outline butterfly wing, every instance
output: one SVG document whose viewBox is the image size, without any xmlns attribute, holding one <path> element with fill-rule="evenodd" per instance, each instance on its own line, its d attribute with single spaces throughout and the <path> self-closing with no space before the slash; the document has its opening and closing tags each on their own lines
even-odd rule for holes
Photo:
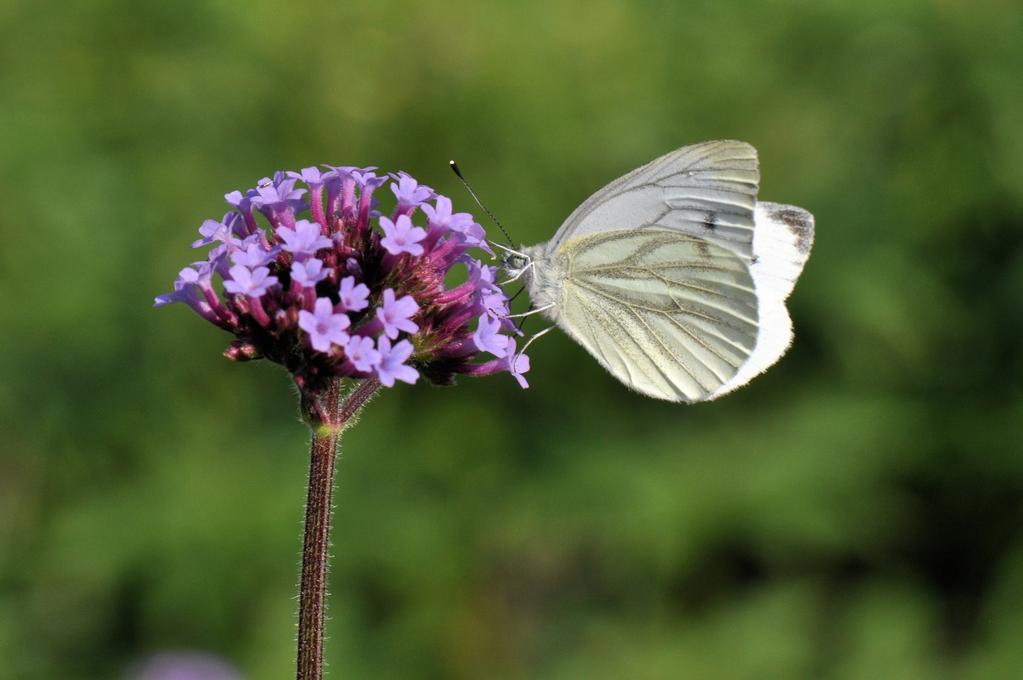
<svg viewBox="0 0 1023 680">
<path fill-rule="evenodd" d="M 715 141 L 688 146 L 664 156 L 605 186 L 574 211 L 544 249 L 544 262 L 538 264 L 534 289 L 559 303 L 553 317 L 619 379 L 644 394 L 669 400 L 691 402 L 716 398 L 743 385 L 780 359 L 792 341 L 792 324 L 784 303 L 808 256 L 813 239 L 813 216 L 798 207 L 756 201 L 760 173 L 755 148 L 741 141 Z"/>
<path fill-rule="evenodd" d="M 731 380 L 719 389 L 712 398 L 728 393 L 742 386 L 777 362 L 790 346 L 793 336 L 792 323 L 785 303 L 810 254 L 814 237 L 814 219 L 812 214 L 800 207 L 758 201 L 754 214 L 755 228 L 750 272 L 757 295 L 758 309 L 758 332 L 756 345 L 748 360 Z"/>
<path fill-rule="evenodd" d="M 684 147 L 655 160 L 612 182 L 591 196 L 568 217 L 548 245 L 548 252 L 553 252 L 567 239 L 610 230 L 653 228 L 675 229 L 730 248 L 742 255 L 751 256 L 754 224 L 754 210 L 759 182 L 759 173 L 756 149 L 743 142 L 726 140 L 706 142 Z"/>
<path fill-rule="evenodd" d="M 730 250 L 678 231 L 657 229 L 607 231 L 566 241 L 556 261 L 562 283 L 557 323 L 587 349 L 618 379 L 640 392 L 663 400 L 691 402 L 707 399 L 734 378 L 754 350 L 757 336 L 757 301 L 752 278 L 745 262 Z"/>
</svg>

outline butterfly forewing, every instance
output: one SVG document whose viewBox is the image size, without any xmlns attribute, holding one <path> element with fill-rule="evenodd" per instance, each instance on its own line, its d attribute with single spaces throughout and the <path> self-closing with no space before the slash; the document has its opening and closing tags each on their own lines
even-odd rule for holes
<svg viewBox="0 0 1023 680">
<path fill-rule="evenodd" d="M 566 239 L 613 230 L 660 228 L 677 230 L 729 248 L 746 257 L 752 255 L 753 215 L 759 182 L 758 162 L 755 148 L 743 142 L 725 140 L 708 142 L 685 147 L 655 160 L 605 186 L 588 199 L 571 214 L 548 245 L 548 252 L 554 252 Z"/>
<path fill-rule="evenodd" d="M 753 350 L 757 335 L 757 300 L 747 265 L 732 250 L 682 232 L 664 229 L 606 231 L 565 241 L 558 251 L 557 265 L 562 282 L 559 323 L 619 379 L 650 396 L 676 401 L 696 401 L 707 398 L 734 376 Z"/>
</svg>

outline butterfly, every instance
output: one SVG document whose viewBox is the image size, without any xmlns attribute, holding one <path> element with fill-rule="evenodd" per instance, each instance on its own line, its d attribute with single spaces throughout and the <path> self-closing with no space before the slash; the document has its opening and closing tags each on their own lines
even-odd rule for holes
<svg viewBox="0 0 1023 680">
<path fill-rule="evenodd" d="M 744 142 L 724 140 L 699 143 L 673 151 L 617 179 L 590 196 L 564 222 L 550 241 L 505 253 L 503 267 L 512 280 L 522 278 L 532 303 L 532 312 L 543 314 L 592 354 L 613 376 L 637 392 L 664 400 L 688 403 L 712 400 L 741 387 L 775 363 L 790 346 L 794 331 L 785 303 L 809 255 L 814 237 L 814 217 L 797 206 L 758 201 L 759 167 L 756 149 Z"/>
</svg>

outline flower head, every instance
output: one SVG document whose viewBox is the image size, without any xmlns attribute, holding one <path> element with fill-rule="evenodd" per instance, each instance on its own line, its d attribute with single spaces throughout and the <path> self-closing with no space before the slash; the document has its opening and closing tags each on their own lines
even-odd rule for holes
<svg viewBox="0 0 1023 680">
<path fill-rule="evenodd" d="M 472 254 L 474 248 L 486 252 L 485 234 L 469 213 L 455 212 L 451 202 L 405 173 L 377 175 L 376 168 L 325 165 L 264 177 L 253 190 L 228 192 L 225 197 L 232 210 L 222 219 L 204 221 L 195 247 L 210 247 L 207 259 L 180 270 L 172 291 L 156 298 L 155 306 L 184 303 L 206 319 L 236 336 L 225 354 L 236 361 L 264 358 L 285 365 L 301 389 L 314 388 L 332 377 L 375 378 L 385 385 L 416 382 L 420 376 L 437 384 L 450 384 L 456 375 L 483 375 L 509 371 L 523 386 L 529 359 L 515 350 L 516 327 L 508 317 L 508 299 L 495 281 L 496 268 L 484 264 Z M 393 194 L 393 211 L 379 204 Z M 385 184 L 391 187 L 378 198 L 373 193 Z"/>
</svg>

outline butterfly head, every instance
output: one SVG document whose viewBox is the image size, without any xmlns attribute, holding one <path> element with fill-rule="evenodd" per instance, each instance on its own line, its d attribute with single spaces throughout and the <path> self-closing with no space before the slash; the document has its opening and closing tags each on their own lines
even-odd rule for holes
<svg viewBox="0 0 1023 680">
<path fill-rule="evenodd" d="M 489 243 L 500 250 L 500 268 L 510 277 L 510 281 L 516 280 L 529 270 L 532 265 L 532 257 L 525 252 L 511 248 L 495 241 L 490 241 Z"/>
<path fill-rule="evenodd" d="M 506 252 L 501 258 L 501 267 L 510 274 L 513 275 L 525 269 L 530 264 L 530 258 L 523 254 L 512 252 Z"/>
</svg>

